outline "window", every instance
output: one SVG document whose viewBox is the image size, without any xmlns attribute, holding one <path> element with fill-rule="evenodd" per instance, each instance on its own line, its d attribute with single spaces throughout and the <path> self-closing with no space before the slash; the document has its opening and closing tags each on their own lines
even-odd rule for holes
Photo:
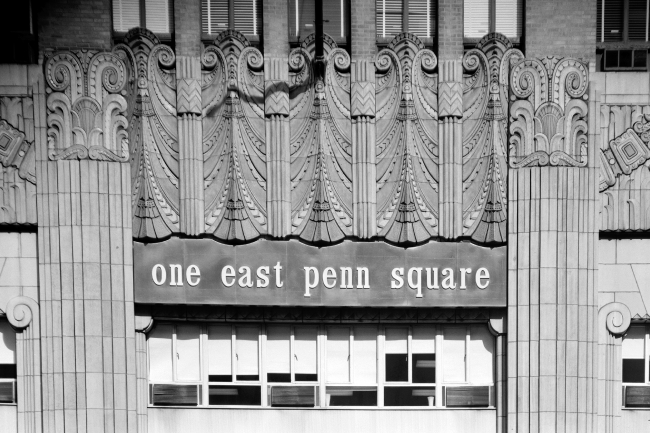
<svg viewBox="0 0 650 433">
<path fill-rule="evenodd" d="M 172 33 L 173 25 L 173 0 L 113 0 L 113 27 L 115 32 L 127 32 L 133 28 L 138 27 L 146 28 L 154 33 L 164 35 Z"/>
<path fill-rule="evenodd" d="M 37 41 L 34 31 L 34 25 L 32 3 L 30 0 L 24 0 L 22 1 L 6 2 L 3 6 L 3 16 L 11 18 L 3 21 L 2 29 L 0 31 L 0 36 L 2 39 L 2 44 L 0 44 L 0 63 L 18 63 L 22 64 L 37 63 L 38 56 L 37 45 Z"/>
<path fill-rule="evenodd" d="M 647 57 L 649 36 L 648 31 L 648 13 L 650 9 L 648 0 L 597 0 L 597 39 L 600 44 L 599 53 L 602 57 L 601 67 L 605 70 L 647 70 Z"/>
<path fill-rule="evenodd" d="M 523 13 L 522 0 L 465 0 L 464 5 L 464 33 L 465 39 L 474 40 L 479 39 L 489 33 L 497 32 L 517 42 L 522 33 L 522 21 Z"/>
<path fill-rule="evenodd" d="M 259 36 L 262 31 L 262 16 L 261 12 L 262 4 L 262 0 L 202 0 L 202 34 L 215 35 L 225 30 L 233 29 L 242 33 L 248 37 L 255 36 Z"/>
<path fill-rule="evenodd" d="M 376 0 L 376 20 L 377 38 L 384 38 L 391 39 L 400 33 L 407 31 L 423 39 L 428 38 L 433 38 L 436 33 L 436 3 L 432 0 Z"/>
<path fill-rule="evenodd" d="M 650 408 L 650 327 L 646 326 L 631 326 L 624 338 L 622 344 L 622 360 L 623 406 L 633 408 Z"/>
<path fill-rule="evenodd" d="M 150 404 L 157 406 L 255 406 L 278 407 L 379 407 L 406 406 L 488 407 L 493 405 L 494 365 L 494 339 L 485 325 L 416 325 L 412 326 L 342 325 L 305 325 L 199 324 L 158 324 L 149 336 L 149 366 Z M 436 394 L 440 400 L 436 405 Z"/>
<path fill-rule="evenodd" d="M 331 37 L 338 43 L 345 43 L 345 39 L 348 34 L 347 30 L 349 25 L 348 0 L 325 0 L 322 2 L 323 8 L 323 29 L 324 33 Z M 293 37 L 297 37 L 301 41 L 310 34 L 315 32 L 315 0 L 288 0 L 289 14 L 289 34 Z"/>
<path fill-rule="evenodd" d="M 16 334 L 9 324 L 6 320 L 0 319 L 0 404 L 16 403 L 16 352 Z"/>
</svg>

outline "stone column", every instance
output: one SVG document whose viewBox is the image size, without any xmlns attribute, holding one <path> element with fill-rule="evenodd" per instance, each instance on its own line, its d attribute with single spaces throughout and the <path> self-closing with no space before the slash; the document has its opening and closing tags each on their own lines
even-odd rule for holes
<svg viewBox="0 0 650 433">
<path fill-rule="evenodd" d="M 43 430 L 49 432 L 135 432 L 137 428 L 136 409 L 135 336 L 133 297 L 131 184 L 125 98 L 121 95 L 129 80 L 125 63 L 114 53 L 89 51 L 80 53 L 58 52 L 46 59 L 44 66 L 48 101 L 38 101 L 38 115 L 46 118 L 48 129 L 36 143 L 38 227 L 38 252 L 40 289 L 43 398 Z"/>
<path fill-rule="evenodd" d="M 138 426 L 137 433 L 147 433 L 148 429 L 148 402 L 149 398 L 148 394 L 148 367 L 147 344 L 147 338 L 146 334 L 153 328 L 153 319 L 149 316 L 135 316 L 135 326 L 136 357 L 135 361 L 136 365 L 137 395 L 137 422 Z"/>
<path fill-rule="evenodd" d="M 460 237 L 463 233 L 463 217 L 462 213 L 463 189 L 462 156 L 463 142 L 462 120 L 463 114 L 463 89 L 462 85 L 463 77 L 462 61 L 463 53 L 463 3 L 452 0 L 441 0 L 438 5 L 439 17 L 438 37 L 439 41 L 438 68 L 439 83 L 438 88 L 438 111 L 439 127 L 438 136 L 440 171 L 439 218 L 440 223 L 439 232 L 441 237 L 447 239 L 454 239 Z"/>
<path fill-rule="evenodd" d="M 496 337 L 495 346 L 495 353 L 496 357 L 495 368 L 495 404 L 497 415 L 496 433 L 505 433 L 507 424 L 506 413 L 507 400 L 506 397 L 506 378 L 507 374 L 506 363 L 506 355 L 507 339 L 505 334 L 506 328 L 506 320 L 504 316 L 491 318 L 489 322 L 489 328 Z"/>
<path fill-rule="evenodd" d="M 363 239 L 371 238 L 377 234 L 376 213 L 376 146 L 375 112 L 376 108 L 375 81 L 376 30 L 375 11 L 375 2 L 371 0 L 360 0 L 351 3 L 351 95 L 350 110 L 352 125 L 352 141 L 353 235 Z"/>
<path fill-rule="evenodd" d="M 510 85 L 513 94 L 510 109 L 510 123 L 508 237 L 508 430 L 514 432 L 595 432 L 596 394 L 597 247 L 598 185 L 596 132 L 598 112 L 595 92 L 588 92 L 589 82 L 587 66 L 574 58 L 524 59 L 512 68 Z M 563 126 L 532 130 L 531 125 L 539 122 Z"/>
<path fill-rule="evenodd" d="M 264 51 L 265 105 L 264 104 L 267 165 L 267 193 L 268 235 L 275 237 L 287 237 L 291 232 L 291 187 L 290 164 L 289 93 L 289 70 L 288 57 L 289 51 L 288 30 L 288 5 L 286 1 L 280 0 L 271 0 L 263 2 L 264 18 L 263 27 Z"/>
<path fill-rule="evenodd" d="M 200 235 L 205 232 L 202 132 L 201 66 L 200 56 L 201 50 L 201 0 L 175 2 L 175 33 L 178 37 L 176 44 L 176 110 L 178 121 L 180 215 L 179 220 L 181 233 L 192 236 Z"/>
</svg>

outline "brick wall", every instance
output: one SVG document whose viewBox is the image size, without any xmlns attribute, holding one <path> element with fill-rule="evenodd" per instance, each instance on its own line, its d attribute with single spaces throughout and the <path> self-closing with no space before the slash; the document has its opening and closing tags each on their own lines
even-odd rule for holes
<svg viewBox="0 0 650 433">
<path fill-rule="evenodd" d="M 194 56 L 199 56 L 201 49 L 201 0 L 178 0 L 174 2 L 175 51 L 177 55 Z"/>
<path fill-rule="evenodd" d="M 270 57 L 282 57 L 287 56 L 289 52 L 288 31 L 288 14 L 289 16 L 288 3 L 286 0 L 267 0 L 262 2 L 263 12 L 263 41 L 264 55 Z"/>
<path fill-rule="evenodd" d="M 351 0 L 350 10 L 351 22 L 351 50 L 352 60 L 370 59 L 376 54 L 376 33 L 375 0 Z"/>
<path fill-rule="evenodd" d="M 596 20 L 597 16 L 596 1 L 592 0 L 532 0 L 526 2 L 525 25 L 525 54 L 529 57 L 538 57 L 550 55 L 561 56 L 570 56 L 590 60 L 595 59 L 596 29 Z"/>
<path fill-rule="evenodd" d="M 107 50 L 111 48 L 112 28 L 111 0 L 44 0 L 36 7 L 39 49 L 84 48 L 91 48 Z"/>
<path fill-rule="evenodd" d="M 438 21 L 439 25 L 438 34 L 438 57 L 442 59 L 454 59 L 461 58 L 463 54 L 463 37 L 464 33 L 463 24 L 463 2 L 456 0 L 439 0 L 438 5 Z"/>
</svg>

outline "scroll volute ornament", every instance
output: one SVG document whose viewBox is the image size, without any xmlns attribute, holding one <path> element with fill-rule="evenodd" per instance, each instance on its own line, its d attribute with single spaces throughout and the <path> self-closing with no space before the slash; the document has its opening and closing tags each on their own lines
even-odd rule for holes
<svg viewBox="0 0 650 433">
<path fill-rule="evenodd" d="M 127 69 L 123 61 L 114 53 L 83 51 L 72 52 L 57 52 L 46 60 L 45 69 L 47 99 L 48 155 L 51 160 L 66 159 L 87 159 L 126 162 L 129 158 L 126 111 L 125 88 L 127 81 Z"/>
<path fill-rule="evenodd" d="M 509 165 L 513 168 L 550 165 L 555 166 L 585 167 L 588 161 L 587 157 L 588 131 L 587 120 L 588 116 L 587 93 L 589 79 L 587 67 L 578 59 L 548 57 L 541 59 L 525 59 L 514 66 L 511 75 L 512 102 L 510 108 L 510 133 Z"/>
</svg>

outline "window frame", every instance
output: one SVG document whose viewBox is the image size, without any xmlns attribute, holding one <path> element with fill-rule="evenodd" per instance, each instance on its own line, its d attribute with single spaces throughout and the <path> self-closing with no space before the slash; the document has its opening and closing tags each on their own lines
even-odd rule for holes
<svg viewBox="0 0 650 433">
<path fill-rule="evenodd" d="M 646 407 L 634 407 L 626 406 L 626 387 L 639 387 L 648 388 L 648 392 L 650 393 L 650 324 L 631 324 L 621 342 L 621 367 L 622 403 L 622 409 L 627 410 L 650 410 L 650 406 Z M 644 356 L 643 360 L 644 368 L 644 382 L 623 382 L 623 363 L 624 359 L 639 359 L 637 358 L 623 358 L 622 345 L 624 344 L 625 336 L 627 336 L 632 328 L 643 329 L 644 337 L 643 341 L 644 343 Z"/>
<path fill-rule="evenodd" d="M 646 40 L 629 40 L 629 0 L 623 0 L 622 33 L 622 40 L 618 41 L 605 41 L 605 13 L 604 2 L 607 0 L 599 0 L 597 7 L 596 41 L 596 62 L 599 72 L 643 72 L 648 71 L 650 59 L 648 55 L 650 48 L 650 0 L 646 0 Z M 606 66 L 606 57 L 615 53 L 619 56 L 622 51 L 628 51 L 632 51 L 632 67 L 626 67 L 619 66 L 611 67 Z M 646 50 L 646 55 L 645 66 L 634 66 L 634 57 L 635 51 L 642 51 Z M 598 21 L 600 21 L 600 27 L 598 27 Z"/>
<path fill-rule="evenodd" d="M 428 0 L 429 12 L 429 19 L 433 14 L 433 18 L 430 22 L 429 29 L 430 33 L 430 37 L 417 36 L 423 42 L 426 47 L 431 48 L 436 44 L 438 32 L 438 0 Z M 402 34 L 409 28 L 409 13 L 404 12 L 409 10 L 409 0 L 402 0 Z M 379 28 L 376 28 L 376 44 L 379 49 L 385 48 L 392 40 L 397 35 L 387 36 L 379 36 Z M 379 10 L 375 6 L 375 22 L 377 21 L 377 17 Z M 382 35 L 385 35 L 385 24 Z M 375 0 L 375 5 L 378 3 Z"/>
<path fill-rule="evenodd" d="M 160 41 L 162 44 L 171 45 L 174 39 L 174 30 L 175 26 L 174 11 L 174 2 L 183 0 L 168 0 L 169 4 L 168 6 L 169 32 L 164 33 L 152 31 Z M 114 13 L 111 5 L 111 27 L 114 43 L 121 43 L 130 30 L 122 31 L 115 30 Z M 139 4 L 139 11 L 140 17 L 139 28 L 147 29 L 146 22 L 146 0 L 138 0 Z"/>
<path fill-rule="evenodd" d="M 478 322 L 458 324 L 402 324 L 398 323 L 376 324 L 362 324 L 356 323 L 342 324 L 252 323 L 195 322 L 183 321 L 160 321 L 155 326 L 172 325 L 172 382 L 150 381 L 151 361 L 149 339 L 147 337 L 147 382 L 150 390 L 149 407 L 162 407 L 153 404 L 152 385 L 199 385 L 196 407 L 225 408 L 249 408 L 272 409 L 270 398 L 272 387 L 314 386 L 314 409 L 360 409 L 408 408 L 427 409 L 447 409 L 445 398 L 447 388 L 460 387 L 489 387 L 489 403 L 487 407 L 467 407 L 467 409 L 495 409 L 496 405 L 495 397 L 497 377 L 496 372 L 497 367 L 496 338 L 490 331 L 486 323 Z M 268 328 L 274 326 L 289 326 L 290 332 L 291 382 L 269 382 L 267 369 L 269 352 L 267 346 Z M 200 379 L 196 381 L 178 381 L 176 368 L 177 334 L 179 326 L 199 326 L 199 369 Z M 209 352 L 208 347 L 209 329 L 216 326 L 231 327 L 231 382 L 209 381 Z M 423 383 L 413 382 L 413 332 L 416 327 L 433 328 L 435 363 L 435 380 L 431 383 Z M 376 374 L 374 383 L 355 382 L 354 377 L 354 330 L 362 327 L 374 330 L 376 337 Z M 318 377 L 316 381 L 295 381 L 294 340 L 296 327 L 316 329 L 316 369 Z M 386 331 L 388 329 L 407 329 L 408 382 L 386 382 Z M 348 370 L 349 374 L 349 382 L 329 382 L 327 375 L 327 331 L 333 328 L 349 330 L 348 344 L 349 352 Z M 470 370 L 471 366 L 470 341 L 472 330 L 475 326 L 485 327 L 487 332 L 494 340 L 492 347 L 492 373 L 490 382 L 472 382 Z M 444 377 L 444 340 L 445 330 L 452 327 L 465 329 L 465 380 L 461 382 L 445 382 Z M 257 348 L 258 380 L 237 380 L 236 362 L 236 331 L 238 327 L 256 328 L 258 333 Z M 223 386 L 251 386 L 260 387 L 260 405 L 209 405 L 210 385 Z M 424 388 L 433 388 L 441 400 L 440 404 L 408 406 L 385 406 L 384 390 L 395 387 Z M 354 391 L 371 391 L 376 388 L 377 402 L 376 406 L 328 406 L 328 387 Z"/>
<path fill-rule="evenodd" d="M 201 39 L 204 44 L 209 44 L 213 42 L 219 33 L 235 28 L 235 10 L 234 6 L 235 0 L 228 0 L 228 23 L 225 29 L 215 33 L 209 33 L 203 32 L 203 0 L 201 2 Z M 253 47 L 260 47 L 262 39 L 262 34 L 244 34 Z M 263 30 L 263 11 L 261 8 L 261 12 L 258 18 L 253 12 L 254 20 L 253 28 L 255 29 L 258 27 Z M 254 0 L 257 2 L 263 2 L 263 0 Z M 257 20 L 261 21 L 261 23 L 257 25 Z M 208 22 L 210 22 L 210 17 L 208 16 Z"/>
<path fill-rule="evenodd" d="M 17 344 L 18 343 L 17 334 L 13 329 L 10 324 L 8 320 L 4 317 L 0 316 L 0 322 L 4 328 L 10 330 L 10 332 L 13 332 L 14 351 L 14 360 L 13 364 L 15 369 L 15 376 L 12 378 L 0 378 L 0 383 L 11 383 L 13 390 L 13 402 L 0 402 L 0 406 L 17 406 L 17 359 L 18 355 L 17 350 L 18 349 Z M 0 338 L 2 338 L 2 334 L 0 332 Z"/>
<path fill-rule="evenodd" d="M 512 43 L 515 48 L 520 48 L 523 44 L 525 28 L 525 0 L 518 0 L 520 4 L 521 16 L 521 34 L 517 37 L 508 37 L 508 40 Z M 488 0 L 488 34 L 495 33 L 496 31 L 496 4 L 497 0 Z M 463 43 L 465 51 L 475 48 L 478 43 L 483 37 L 465 37 L 464 12 L 463 8 Z M 463 0 L 463 5 L 465 8 L 465 0 Z"/>
<path fill-rule="evenodd" d="M 27 0 L 29 11 L 29 16 L 28 18 L 30 26 L 29 31 L 18 31 L 4 30 L 0 31 L 0 35 L 3 39 L 4 48 L 11 47 L 14 54 L 9 61 L 1 60 L 0 64 L 34 64 L 38 63 L 38 42 L 36 12 L 32 0 Z M 27 59 L 20 59 L 20 55 L 16 55 L 17 50 L 22 53 L 27 52 Z"/>
</svg>

